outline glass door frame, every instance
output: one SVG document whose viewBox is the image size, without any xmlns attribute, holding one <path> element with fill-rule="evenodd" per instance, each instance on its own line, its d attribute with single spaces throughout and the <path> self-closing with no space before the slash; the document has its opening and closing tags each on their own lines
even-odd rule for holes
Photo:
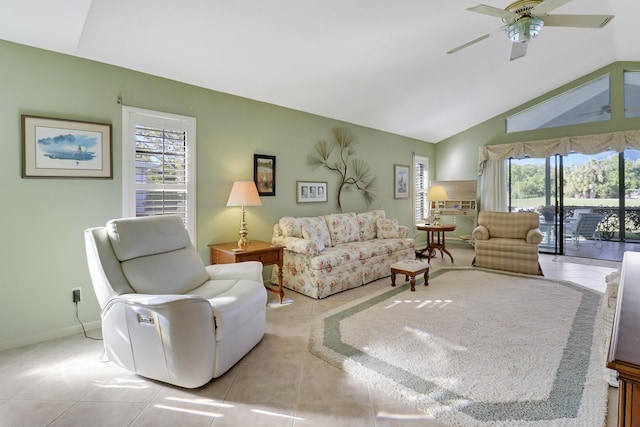
<svg viewBox="0 0 640 427">
<path fill-rule="evenodd" d="M 540 246 L 540 252 L 565 255 L 565 224 L 564 220 L 565 208 L 564 188 L 565 178 L 564 156 L 556 154 L 544 159 L 545 168 L 544 172 L 545 176 L 545 206 L 550 206 L 553 200 L 555 207 L 555 214 L 552 226 L 552 233 L 555 237 L 555 241 Z M 615 210 L 619 221 L 618 236 L 614 241 L 621 243 L 629 242 L 634 243 L 640 243 L 636 240 L 627 241 L 627 231 L 625 225 L 627 214 L 627 207 L 625 179 L 626 168 L 625 163 L 625 152 L 619 152 L 618 157 L 618 206 Z M 512 211 L 517 208 L 512 203 L 513 190 L 512 173 L 512 161 L 517 159 L 508 159 L 508 179 L 509 183 L 508 194 L 508 210 Z"/>
<path fill-rule="evenodd" d="M 541 253 L 560 254 L 564 253 L 564 224 L 563 219 L 564 207 L 562 194 L 564 187 L 563 160 L 562 156 L 557 154 L 544 159 L 545 189 L 545 206 L 554 206 L 555 213 L 551 225 L 551 235 L 554 236 L 553 241 L 543 245 L 539 246 Z M 514 207 L 512 203 L 512 187 L 511 162 L 518 159 L 509 159 L 508 168 L 508 179 L 509 183 L 508 198 L 508 208 L 510 212 Z M 552 159 L 554 164 L 552 166 Z"/>
</svg>

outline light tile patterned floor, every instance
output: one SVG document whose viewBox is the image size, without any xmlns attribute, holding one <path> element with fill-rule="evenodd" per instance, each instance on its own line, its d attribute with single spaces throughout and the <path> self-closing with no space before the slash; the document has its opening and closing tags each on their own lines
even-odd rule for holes
<svg viewBox="0 0 640 427">
<path fill-rule="evenodd" d="M 317 301 L 287 290 L 285 305 L 278 305 L 275 295 L 270 292 L 266 336 L 256 348 L 225 375 L 196 390 L 180 389 L 144 379 L 111 364 L 101 362 L 102 346 L 100 341 L 89 340 L 80 334 L 0 353 L 0 426 L 187 426 L 351 426 L 436 426 L 441 425 L 414 410 L 321 361 L 307 352 L 307 343 L 311 321 L 319 314 L 385 286 L 383 282 L 371 284 Z M 605 276 L 615 269 L 553 261 L 553 256 L 542 255 L 541 262 L 546 277 L 570 280 L 601 291 L 605 290 Z M 452 250 L 456 266 L 469 266 L 474 252 L 461 246 Z M 611 388 L 607 426 L 614 426 L 617 422 L 617 390 Z M 432 259 L 432 270 L 451 265 L 450 260 Z M 100 331 L 90 331 L 89 335 L 97 335 Z"/>
</svg>

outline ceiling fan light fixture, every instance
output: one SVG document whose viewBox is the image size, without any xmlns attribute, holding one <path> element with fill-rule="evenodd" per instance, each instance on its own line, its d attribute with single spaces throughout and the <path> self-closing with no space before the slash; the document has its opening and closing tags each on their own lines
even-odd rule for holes
<svg viewBox="0 0 640 427">
<path fill-rule="evenodd" d="M 538 35 L 544 25 L 544 21 L 540 18 L 536 16 L 525 16 L 513 22 L 508 25 L 505 31 L 510 40 L 515 43 L 527 43 Z"/>
</svg>

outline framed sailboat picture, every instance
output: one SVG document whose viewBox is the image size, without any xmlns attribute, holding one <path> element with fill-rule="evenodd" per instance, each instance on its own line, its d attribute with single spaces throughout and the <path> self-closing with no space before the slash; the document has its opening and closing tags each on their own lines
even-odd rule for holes
<svg viewBox="0 0 640 427">
<path fill-rule="evenodd" d="M 397 199 L 409 198 L 409 166 L 394 164 L 394 198 Z"/>
<path fill-rule="evenodd" d="M 22 150 L 23 157 L 22 178 L 112 178 L 112 147 L 111 124 L 98 123 L 42 117 L 26 115 L 22 115 Z"/>
</svg>

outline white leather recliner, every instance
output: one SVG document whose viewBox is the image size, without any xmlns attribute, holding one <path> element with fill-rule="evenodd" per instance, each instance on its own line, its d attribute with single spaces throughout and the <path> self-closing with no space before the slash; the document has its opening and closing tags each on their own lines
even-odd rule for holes
<svg viewBox="0 0 640 427">
<path fill-rule="evenodd" d="M 85 241 L 89 270 L 98 301 L 101 307 L 102 329 L 106 354 L 111 361 L 142 376 L 187 388 L 198 387 L 223 374 L 235 364 L 261 340 L 265 332 L 267 294 L 263 283 L 261 262 L 251 262 L 205 266 L 193 245 L 181 219 L 177 215 L 110 220 L 105 227 L 85 229 Z"/>
</svg>

